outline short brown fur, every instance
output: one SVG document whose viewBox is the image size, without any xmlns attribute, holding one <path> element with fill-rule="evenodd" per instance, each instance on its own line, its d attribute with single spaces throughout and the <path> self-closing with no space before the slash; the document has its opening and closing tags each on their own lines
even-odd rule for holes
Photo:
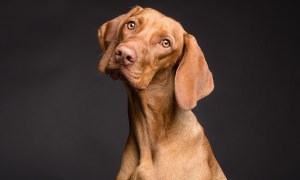
<svg viewBox="0 0 300 180">
<path fill-rule="evenodd" d="M 99 63 L 99 71 L 108 74 L 113 78 L 123 80 L 128 92 L 129 102 L 128 108 L 130 128 L 128 139 L 124 151 L 120 170 L 117 176 L 117 180 L 156 179 L 166 180 L 183 179 L 189 180 L 198 179 L 226 179 L 219 165 L 214 156 L 208 141 L 200 124 L 191 110 L 196 106 L 198 100 L 210 94 L 214 87 L 213 78 L 203 54 L 194 37 L 186 32 L 178 22 L 152 9 L 137 6 L 127 13 L 107 22 L 100 27 L 98 35 L 101 48 L 105 51 Z M 118 49 L 127 50 L 131 56 L 127 59 L 117 53 Z M 167 47 L 163 47 L 161 42 L 167 38 L 171 45 Z M 127 28 L 129 22 L 134 22 L 136 26 L 132 29 Z"/>
</svg>

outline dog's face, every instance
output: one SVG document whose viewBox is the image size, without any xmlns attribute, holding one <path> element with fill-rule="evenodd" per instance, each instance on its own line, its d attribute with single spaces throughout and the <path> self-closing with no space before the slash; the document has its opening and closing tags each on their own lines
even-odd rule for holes
<svg viewBox="0 0 300 180">
<path fill-rule="evenodd" d="M 127 13 L 107 22 L 100 27 L 98 32 L 98 36 L 101 47 L 104 52 L 99 64 L 99 71 L 108 74 L 114 79 L 123 79 L 136 89 L 145 89 L 153 82 L 155 82 L 153 77 L 159 72 L 171 72 L 170 69 L 175 67 L 176 72 L 174 80 L 174 89 L 176 98 L 178 105 L 183 109 L 187 110 L 195 107 L 198 100 L 210 94 L 214 87 L 212 75 L 205 60 L 204 55 L 195 38 L 184 30 L 180 24 L 171 18 L 167 17 L 155 10 L 148 8 L 142 8 L 138 6 Z"/>
<path fill-rule="evenodd" d="M 117 26 L 114 27 L 116 32 L 116 41 L 112 48 L 104 57 L 108 59 L 104 69 L 106 73 L 111 75 L 113 79 L 124 78 L 133 86 L 138 89 L 145 89 L 150 84 L 153 77 L 157 71 L 168 68 L 174 65 L 181 55 L 182 54 L 184 37 L 184 31 L 180 24 L 171 18 L 167 17 L 155 10 L 147 8 L 148 9 L 137 8 L 122 17 L 112 21 L 119 21 Z M 108 23 L 99 29 L 101 31 L 107 30 Z"/>
</svg>

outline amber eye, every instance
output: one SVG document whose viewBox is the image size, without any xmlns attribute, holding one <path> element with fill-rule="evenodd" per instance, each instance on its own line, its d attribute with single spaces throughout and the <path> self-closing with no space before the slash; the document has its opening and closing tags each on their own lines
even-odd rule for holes
<svg viewBox="0 0 300 180">
<path fill-rule="evenodd" d="M 161 40 L 163 41 L 161 42 L 163 47 L 166 48 L 170 47 L 170 41 L 167 39 L 163 39 L 165 40 Z"/>
<path fill-rule="evenodd" d="M 127 27 L 129 30 L 133 30 L 135 27 L 135 22 L 131 21 L 127 23 Z"/>
</svg>

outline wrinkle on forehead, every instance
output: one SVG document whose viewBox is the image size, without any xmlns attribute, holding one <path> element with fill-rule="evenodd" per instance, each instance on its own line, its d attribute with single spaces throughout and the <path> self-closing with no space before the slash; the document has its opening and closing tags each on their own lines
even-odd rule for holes
<svg viewBox="0 0 300 180">
<path fill-rule="evenodd" d="M 155 26 L 159 25 L 163 27 L 165 28 L 163 29 L 169 29 L 171 30 L 175 28 L 179 30 L 180 31 L 184 31 L 181 25 L 175 20 L 153 9 L 149 8 L 146 8 L 144 9 L 138 13 L 132 16 L 145 24 L 149 25 L 147 26 L 155 25 Z M 147 21 L 146 23 L 144 22 Z M 158 22 L 160 23 L 157 23 Z"/>
<path fill-rule="evenodd" d="M 152 43 L 157 43 L 155 39 L 170 37 L 173 42 L 173 48 L 177 47 L 177 45 L 182 44 L 183 40 L 183 36 L 184 32 L 185 32 L 180 23 L 179 23 L 175 20 L 153 9 L 149 8 L 146 8 L 141 11 L 129 17 L 127 21 L 132 20 L 137 21 L 139 25 L 139 29 L 135 35 L 140 36 L 142 36 L 147 42 Z M 152 38 L 154 41 L 151 41 Z"/>
</svg>

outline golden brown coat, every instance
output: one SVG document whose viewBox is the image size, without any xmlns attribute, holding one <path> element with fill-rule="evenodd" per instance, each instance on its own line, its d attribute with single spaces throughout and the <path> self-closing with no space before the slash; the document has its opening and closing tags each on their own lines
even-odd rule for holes
<svg viewBox="0 0 300 180">
<path fill-rule="evenodd" d="M 210 94 L 214 87 L 213 78 L 203 54 L 194 37 L 186 32 L 178 22 L 152 9 L 137 6 L 127 13 L 107 22 L 100 27 L 98 35 L 100 45 L 104 53 L 99 64 L 99 71 L 108 74 L 114 79 L 120 79 L 124 81 L 128 92 L 129 102 L 128 107 L 130 130 L 127 142 L 124 151 L 120 170 L 117 176 L 117 180 L 137 179 L 148 180 L 171 180 L 222 179 L 226 178 L 214 156 L 208 141 L 200 124 L 191 110 L 196 106 L 198 100 Z"/>
</svg>

